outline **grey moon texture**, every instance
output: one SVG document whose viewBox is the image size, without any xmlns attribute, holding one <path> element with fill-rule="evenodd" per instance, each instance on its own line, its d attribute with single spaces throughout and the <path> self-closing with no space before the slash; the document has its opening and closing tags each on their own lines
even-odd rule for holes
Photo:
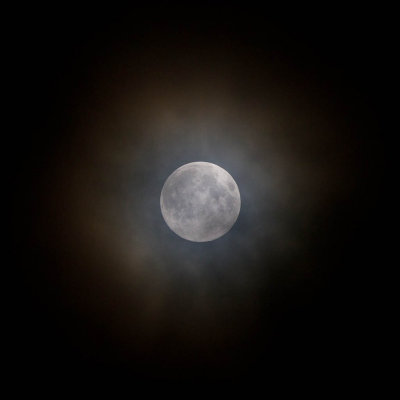
<svg viewBox="0 0 400 400">
<path fill-rule="evenodd" d="M 222 168 L 214 164 L 206 162 L 193 162 L 184 165 L 175 170 L 167 179 L 161 191 L 160 203 L 162 215 L 168 227 L 180 237 L 195 242 L 205 242 L 214 240 L 224 235 L 232 228 L 238 217 L 241 205 L 240 194 L 237 184 L 229 173 Z"/>
</svg>

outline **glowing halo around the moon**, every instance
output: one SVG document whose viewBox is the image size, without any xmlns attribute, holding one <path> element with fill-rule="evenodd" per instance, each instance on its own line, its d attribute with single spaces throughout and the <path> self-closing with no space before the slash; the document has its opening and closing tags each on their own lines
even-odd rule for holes
<svg viewBox="0 0 400 400">
<path fill-rule="evenodd" d="M 177 169 L 168 177 L 161 191 L 160 204 L 163 217 L 170 229 L 182 238 L 195 242 L 205 242 L 214 240 L 222 236 L 230 230 L 236 221 L 240 211 L 241 201 L 238 186 L 230 174 L 222 168 L 214 164 L 206 162 L 193 162 L 184 165 Z"/>
</svg>

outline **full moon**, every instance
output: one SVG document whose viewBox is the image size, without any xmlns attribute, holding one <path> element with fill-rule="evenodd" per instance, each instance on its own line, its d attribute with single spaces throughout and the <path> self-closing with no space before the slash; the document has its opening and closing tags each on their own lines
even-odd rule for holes
<svg viewBox="0 0 400 400">
<path fill-rule="evenodd" d="M 195 242 L 205 242 L 214 240 L 222 236 L 230 230 L 236 221 L 240 211 L 241 201 L 238 186 L 230 174 L 222 168 L 214 164 L 206 162 L 193 162 L 184 165 L 175 170 L 167 179 L 161 191 L 160 203 L 162 215 L 168 227 L 180 237 Z"/>
</svg>

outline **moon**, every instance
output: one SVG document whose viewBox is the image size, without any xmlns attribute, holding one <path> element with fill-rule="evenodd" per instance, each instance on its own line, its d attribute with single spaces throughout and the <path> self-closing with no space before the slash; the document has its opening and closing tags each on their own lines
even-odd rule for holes
<svg viewBox="0 0 400 400">
<path fill-rule="evenodd" d="M 195 242 L 206 242 L 215 240 L 227 233 L 232 227 L 236 221 L 240 211 L 241 201 L 239 189 L 235 181 L 227 171 L 217 165 L 207 162 L 193 162 L 184 165 L 175 170 L 167 179 L 161 191 L 160 203 L 162 215 L 169 228 L 180 237 Z"/>
</svg>

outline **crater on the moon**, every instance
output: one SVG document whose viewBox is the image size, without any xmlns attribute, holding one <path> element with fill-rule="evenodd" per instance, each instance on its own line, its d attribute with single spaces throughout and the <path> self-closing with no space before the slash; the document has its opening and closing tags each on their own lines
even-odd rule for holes
<svg viewBox="0 0 400 400">
<path fill-rule="evenodd" d="M 182 238 L 196 242 L 203 242 L 215 240 L 229 231 L 236 221 L 240 211 L 241 202 L 238 186 L 230 174 L 222 168 L 214 164 L 206 162 L 193 162 L 182 166 L 173 172 L 166 181 L 161 192 L 160 203 L 162 215 L 170 229 Z"/>
</svg>

